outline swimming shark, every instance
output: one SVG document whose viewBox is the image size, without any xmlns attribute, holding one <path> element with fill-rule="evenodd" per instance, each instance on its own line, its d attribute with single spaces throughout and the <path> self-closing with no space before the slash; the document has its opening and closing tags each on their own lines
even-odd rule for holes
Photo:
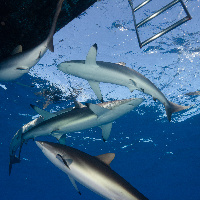
<svg viewBox="0 0 200 200">
<path fill-rule="evenodd" d="M 149 200 L 141 193 L 129 183 L 117 173 L 111 169 L 110 164 L 113 159 L 114 159 L 115 155 L 114 153 L 109 153 L 97 156 L 92 156 L 88 154 L 68 146 L 63 145 L 50 142 L 46 142 L 36 141 L 37 146 L 41 149 L 45 156 L 57 167 L 67 174 L 71 182 L 79 194 L 81 194 L 76 184 L 76 181 L 106 199 L 113 200 Z"/>
<path fill-rule="evenodd" d="M 30 69 L 31 68 L 36 65 L 46 52 L 48 49 L 53 52 L 54 52 L 53 39 L 53 37 L 55 30 L 58 17 L 61 10 L 62 4 L 64 0 L 59 0 L 56 10 L 51 28 L 48 37 L 40 44 L 34 48 L 31 49 L 26 51 L 22 52 L 22 47 L 20 44 L 14 51 L 14 55 L 11 56 L 1 62 L 0 63 L 0 81 L 11 81 L 15 80 L 20 77 L 26 73 L 28 73 Z"/>
<path fill-rule="evenodd" d="M 104 101 L 103 100 L 99 85 L 100 82 L 111 83 L 128 87 L 131 92 L 135 90 L 135 89 L 143 92 L 152 96 L 154 100 L 159 100 L 165 107 L 166 112 L 168 120 L 171 121 L 171 117 L 172 113 L 180 111 L 189 108 L 189 106 L 184 106 L 178 105 L 167 100 L 167 99 L 164 95 L 151 81 L 141 74 L 134 70 L 125 66 L 124 63 L 115 63 L 117 64 L 106 62 L 100 61 L 96 61 L 97 51 L 97 44 L 94 44 L 90 49 L 87 56 L 85 61 L 83 60 L 75 60 L 64 62 L 58 65 L 58 69 L 64 72 L 87 80 L 96 95 L 100 101 Z"/>
<path fill-rule="evenodd" d="M 9 171 L 9 175 L 11 172 L 12 164 L 20 162 L 20 156 L 22 145 L 30 139 L 34 139 L 39 136 L 45 136 L 50 135 L 56 138 L 61 144 L 65 144 L 66 133 L 74 132 L 98 126 L 102 128 L 102 137 L 105 142 L 108 139 L 112 128 L 112 122 L 121 116 L 129 112 L 144 101 L 140 98 L 137 99 L 131 98 L 129 99 L 119 100 L 106 102 L 97 104 L 88 103 L 87 106 L 75 101 L 75 106 L 73 109 L 72 107 L 55 113 L 50 113 L 37 107 L 32 105 L 36 112 L 38 112 L 42 117 L 34 120 L 23 126 L 14 136 L 10 144 L 9 152 L 10 156 Z M 19 148 L 19 156 L 14 155 Z"/>
</svg>

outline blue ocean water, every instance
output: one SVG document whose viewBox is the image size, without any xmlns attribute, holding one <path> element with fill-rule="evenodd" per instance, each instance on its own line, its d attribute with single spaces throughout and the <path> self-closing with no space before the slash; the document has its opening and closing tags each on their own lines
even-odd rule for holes
<svg viewBox="0 0 200 200">
<path fill-rule="evenodd" d="M 56 69 L 57 64 L 66 60 L 84 60 L 90 47 L 96 42 L 98 46 L 97 60 L 112 62 L 125 62 L 127 66 L 134 69 L 147 77 L 164 93 L 168 100 L 181 105 L 192 105 L 190 109 L 172 115 L 172 121 L 168 122 L 163 105 L 158 102 L 154 102 L 149 96 L 137 91 L 131 92 L 125 87 L 102 83 L 100 85 L 105 100 L 114 100 L 134 97 L 146 99 L 139 107 L 114 122 L 109 140 L 104 143 L 101 139 L 101 129 L 98 127 L 67 135 L 67 144 L 92 155 L 97 155 L 109 152 L 113 152 L 117 155 L 110 166 L 147 197 L 155 200 L 200 199 L 200 185 L 199 181 L 200 175 L 199 169 L 200 165 L 200 139 L 199 134 L 200 122 L 200 96 L 185 94 L 199 90 L 200 81 L 199 52 L 199 35 L 200 31 L 199 20 L 199 1 L 184 1 L 192 17 L 191 20 L 141 49 L 138 46 L 130 8 L 127 1 L 118 0 L 114 1 L 100 1 L 95 4 L 78 18 L 74 20 L 58 32 L 54 36 L 55 53 L 47 52 L 38 64 L 26 75 L 12 83 L 0 83 L 1 106 L 0 147 L 1 164 L 0 171 L 1 177 L 0 182 L 1 200 L 24 199 L 80 199 L 89 200 L 102 198 L 78 184 L 79 189 L 83 195 L 80 196 L 73 187 L 67 176 L 46 159 L 38 147 L 31 140 L 23 146 L 21 156 L 21 163 L 14 165 L 11 176 L 8 175 L 9 153 L 9 144 L 14 135 L 22 126 L 38 116 L 29 104 L 34 104 L 49 111 L 55 111 L 63 109 L 71 104 L 70 95 L 75 96 L 80 102 L 98 102 L 87 81 L 64 74 Z M 182 8 L 178 6 L 169 11 L 169 15 L 156 18 L 152 23 L 148 23 L 140 32 L 143 39 L 155 32 L 184 16 Z M 153 2 L 148 8 L 136 16 L 139 20 L 156 9 Z M 48 137 L 36 138 L 37 139 L 57 142 L 54 138 Z M 157 0 L 155 4 L 159 7 L 161 3 Z"/>
</svg>

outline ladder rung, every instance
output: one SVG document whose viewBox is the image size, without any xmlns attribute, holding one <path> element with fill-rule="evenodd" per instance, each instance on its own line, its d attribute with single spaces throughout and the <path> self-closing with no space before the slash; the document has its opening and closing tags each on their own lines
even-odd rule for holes
<svg viewBox="0 0 200 200">
<path fill-rule="evenodd" d="M 149 21 L 165 11 L 171 7 L 181 1 L 179 0 L 174 0 L 174 1 L 168 4 L 153 14 L 147 18 L 137 24 L 136 27 L 138 28 Z"/>
<path fill-rule="evenodd" d="M 191 18 L 187 16 L 188 17 L 185 17 L 172 25 L 168 27 L 162 31 L 148 39 L 138 45 L 140 45 L 140 49 L 141 48 L 147 44 L 161 36 L 166 33 L 170 31 L 178 26 L 182 24 L 188 20 L 192 19 Z"/>
<path fill-rule="evenodd" d="M 145 5 L 151 1 L 152 0 L 147 0 L 145 1 L 133 9 L 134 12 L 141 8 Z"/>
</svg>

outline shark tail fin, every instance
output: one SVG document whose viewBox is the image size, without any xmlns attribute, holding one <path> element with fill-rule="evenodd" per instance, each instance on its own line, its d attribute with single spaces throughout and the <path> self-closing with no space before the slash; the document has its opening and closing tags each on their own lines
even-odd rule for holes
<svg viewBox="0 0 200 200">
<path fill-rule="evenodd" d="M 20 159 L 18 157 L 14 156 L 10 156 L 9 170 L 9 176 L 10 176 L 12 168 L 12 165 L 16 163 L 20 163 Z"/>
<path fill-rule="evenodd" d="M 164 106 L 166 107 L 165 108 L 168 120 L 171 121 L 171 117 L 172 113 L 177 112 L 190 108 L 190 106 L 182 106 L 169 101 L 169 104 Z"/>
</svg>

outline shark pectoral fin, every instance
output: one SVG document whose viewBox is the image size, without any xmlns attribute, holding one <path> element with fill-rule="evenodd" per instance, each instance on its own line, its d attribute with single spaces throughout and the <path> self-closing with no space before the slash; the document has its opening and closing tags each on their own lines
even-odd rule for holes
<svg viewBox="0 0 200 200">
<path fill-rule="evenodd" d="M 47 48 L 52 52 L 54 52 L 53 40 L 53 36 L 49 41 L 47 45 Z"/>
<path fill-rule="evenodd" d="M 39 114 L 46 120 L 50 119 L 51 118 L 56 116 L 56 114 L 52 113 L 50 113 L 38 107 L 31 104 L 29 105 Z"/>
<path fill-rule="evenodd" d="M 56 158 L 60 161 L 69 169 L 71 168 L 69 167 L 73 161 L 71 160 L 73 159 L 64 159 L 59 153 L 58 155 L 57 153 Z"/>
<path fill-rule="evenodd" d="M 129 79 L 129 82 L 128 87 L 131 92 L 135 91 L 134 90 L 138 89 L 136 84 L 135 81 L 134 81 L 131 79 Z"/>
<path fill-rule="evenodd" d="M 111 123 L 104 125 L 101 126 L 102 132 L 102 137 L 104 142 L 109 138 L 112 127 L 112 121 Z"/>
<path fill-rule="evenodd" d="M 22 45 L 19 45 L 12 51 L 11 55 L 14 55 L 22 52 Z"/>
<path fill-rule="evenodd" d="M 110 111 L 111 110 L 102 107 L 96 104 L 95 104 L 90 103 L 86 104 L 91 111 L 92 109 L 92 113 L 93 111 L 97 116 L 98 117 L 99 117 L 106 113 Z"/>
<path fill-rule="evenodd" d="M 99 85 L 99 82 L 88 80 L 89 83 L 92 89 L 96 95 L 98 99 L 102 102 L 103 102 L 103 99 Z"/>
<path fill-rule="evenodd" d="M 68 176 L 72 184 L 78 193 L 81 195 L 81 193 L 78 188 L 74 179 L 74 178 L 69 175 Z"/>
<path fill-rule="evenodd" d="M 104 154 L 96 156 L 96 158 L 97 158 L 103 162 L 108 165 L 110 165 L 110 164 L 114 158 L 115 157 L 115 153 L 108 153 Z"/>
<path fill-rule="evenodd" d="M 85 64 L 88 65 L 96 65 L 96 61 L 97 51 L 97 44 L 95 43 L 90 49 L 86 58 Z"/>
<path fill-rule="evenodd" d="M 28 70 L 30 69 L 26 66 L 22 66 L 18 67 L 15 69 L 23 71 L 24 70 Z"/>
</svg>

